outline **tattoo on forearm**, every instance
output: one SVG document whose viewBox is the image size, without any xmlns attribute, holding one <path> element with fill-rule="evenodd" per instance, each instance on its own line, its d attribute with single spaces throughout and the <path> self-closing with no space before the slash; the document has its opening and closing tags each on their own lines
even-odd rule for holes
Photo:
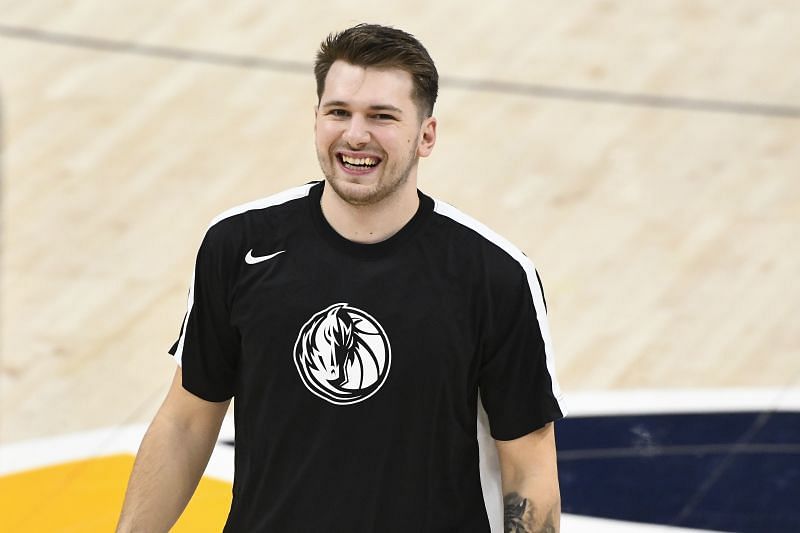
<svg viewBox="0 0 800 533">
<path fill-rule="evenodd" d="M 534 511 L 533 506 L 528 499 L 521 497 L 517 492 L 512 492 L 504 496 L 504 529 L 505 533 L 556 533 L 554 511 L 551 510 L 541 526 L 537 530 L 534 521 Z"/>
<path fill-rule="evenodd" d="M 515 491 L 504 496 L 504 529 L 505 533 L 525 533 L 529 531 L 525 525 L 526 519 L 526 514 L 530 514 L 528 510 L 528 500 L 519 496 Z"/>
</svg>

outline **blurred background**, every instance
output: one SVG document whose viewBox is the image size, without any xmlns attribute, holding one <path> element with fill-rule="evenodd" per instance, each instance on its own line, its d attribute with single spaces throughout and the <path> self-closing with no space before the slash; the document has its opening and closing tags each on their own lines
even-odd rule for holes
<svg viewBox="0 0 800 533">
<path fill-rule="evenodd" d="M 138 436 L 161 402 L 175 366 L 166 351 L 178 334 L 197 247 L 211 218 L 229 207 L 321 177 L 313 147 L 314 82 L 311 67 L 318 43 L 329 33 L 365 21 L 397 26 L 424 42 L 440 71 L 439 138 L 433 155 L 420 163 L 421 189 L 477 218 L 522 248 L 536 263 L 546 291 L 559 378 L 572 412 L 559 436 L 564 510 L 572 514 L 727 531 L 800 531 L 800 516 L 790 503 L 800 497 L 800 283 L 800 68 L 800 5 L 791 0 L 727 0 L 419 2 L 289 1 L 0 1 L 0 194 L 0 461 L 0 497 L 16 531 L 66 531 L 64 514 L 87 488 L 92 458 L 119 458 L 98 531 L 112 527 Z M 647 469 L 665 456 L 694 458 L 674 501 L 638 479 L 629 492 L 616 490 L 613 479 Z M 41 486 L 46 473 L 49 498 L 31 497 L 26 490 Z M 597 444 L 592 437 L 612 430 L 619 442 Z M 620 503 L 596 496 L 601 493 L 634 495 Z M 650 507 L 637 510 L 635 498 L 649 499 Z M 729 491 L 750 485 L 738 501 Z M 713 413 L 745 418 L 696 418 Z M 93 531 L 85 522 L 71 531 Z M 743 516 L 728 517 L 751 503 Z"/>
</svg>

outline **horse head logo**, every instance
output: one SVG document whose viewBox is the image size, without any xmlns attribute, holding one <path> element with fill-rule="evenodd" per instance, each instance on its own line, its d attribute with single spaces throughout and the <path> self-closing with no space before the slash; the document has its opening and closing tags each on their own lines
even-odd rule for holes
<svg viewBox="0 0 800 533">
<path fill-rule="evenodd" d="M 359 402 L 374 394 L 385 381 L 390 365 L 390 346 L 384 330 L 378 322 L 366 312 L 343 303 L 337 303 L 314 315 L 302 328 L 295 343 L 294 358 L 301 378 L 306 386 L 317 396 L 339 405 Z"/>
</svg>

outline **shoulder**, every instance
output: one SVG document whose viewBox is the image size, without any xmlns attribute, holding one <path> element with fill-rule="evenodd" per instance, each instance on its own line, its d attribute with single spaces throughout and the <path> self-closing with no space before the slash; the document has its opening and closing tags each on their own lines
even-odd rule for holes
<svg viewBox="0 0 800 533">
<path fill-rule="evenodd" d="M 535 267 L 531 259 L 515 245 L 507 239 L 483 223 L 446 202 L 433 198 L 434 205 L 433 210 L 440 225 L 445 228 L 449 241 L 466 255 L 492 263 L 502 270 L 523 270 L 527 275 L 535 277 Z"/>
<path fill-rule="evenodd" d="M 312 182 L 296 187 L 262 198 L 232 207 L 220 213 L 212 219 L 207 228 L 207 233 L 221 233 L 246 223 L 250 218 L 268 217 L 280 211 L 282 207 L 290 208 L 296 206 L 297 201 L 307 197 L 312 188 L 320 182 Z"/>
<path fill-rule="evenodd" d="M 275 242 L 279 242 L 295 221 L 304 217 L 306 211 L 302 200 L 308 196 L 311 190 L 318 182 L 313 182 L 230 208 L 215 216 L 208 225 L 200 243 L 198 258 L 204 259 L 205 263 L 219 264 L 238 263 L 249 248 L 261 246 L 268 248 Z"/>
<path fill-rule="evenodd" d="M 213 218 L 209 224 L 202 240 L 201 248 L 208 248 L 221 251 L 219 253 L 236 252 L 248 242 L 268 240 L 279 237 L 280 232 L 286 231 L 291 224 L 291 220 L 297 220 L 296 215 L 304 216 L 306 211 L 302 209 L 302 200 L 308 197 L 311 191 L 319 182 L 312 182 L 277 193 L 229 208 Z"/>
</svg>

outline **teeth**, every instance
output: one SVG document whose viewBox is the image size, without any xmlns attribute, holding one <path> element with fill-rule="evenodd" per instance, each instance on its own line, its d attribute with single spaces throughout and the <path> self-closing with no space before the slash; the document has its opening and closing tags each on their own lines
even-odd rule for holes
<svg viewBox="0 0 800 533">
<path fill-rule="evenodd" d="M 369 157 L 363 158 L 354 158 L 343 154 L 342 157 L 343 162 L 353 165 L 364 166 L 372 166 L 377 164 L 378 160 L 374 158 Z"/>
</svg>

